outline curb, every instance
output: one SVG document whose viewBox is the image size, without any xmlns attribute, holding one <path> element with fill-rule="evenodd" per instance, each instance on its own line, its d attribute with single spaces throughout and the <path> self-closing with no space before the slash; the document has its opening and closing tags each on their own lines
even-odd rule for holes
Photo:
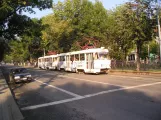
<svg viewBox="0 0 161 120">
<path fill-rule="evenodd" d="M 108 73 L 113 74 L 111 73 L 118 74 L 133 74 L 146 75 L 161 75 L 161 72 L 157 72 L 145 71 L 123 71 L 119 70 L 121 71 L 117 70 L 110 70 L 110 72 Z"/>
<path fill-rule="evenodd" d="M 16 102 L 15 101 L 15 100 L 9 87 L 3 75 L 2 70 L 0 70 L 0 75 L 2 75 L 2 79 L 1 77 L 0 79 L 2 82 L 3 83 L 1 87 L 0 85 L 0 94 L 1 92 L 0 97 L 0 120 L 24 120 L 24 118 Z"/>
</svg>

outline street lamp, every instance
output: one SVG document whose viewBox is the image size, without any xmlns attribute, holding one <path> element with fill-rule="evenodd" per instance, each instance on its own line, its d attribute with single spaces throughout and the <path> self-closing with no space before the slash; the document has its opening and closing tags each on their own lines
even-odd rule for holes
<svg viewBox="0 0 161 120">
<path fill-rule="evenodd" d="M 161 62 L 161 36 L 160 25 L 159 12 L 159 2 L 160 1 L 156 0 L 157 13 L 157 17 L 158 29 L 158 35 L 159 39 L 160 53 L 160 64 Z"/>
<path fill-rule="evenodd" d="M 45 57 L 45 48 L 43 48 L 44 54 Z"/>
</svg>

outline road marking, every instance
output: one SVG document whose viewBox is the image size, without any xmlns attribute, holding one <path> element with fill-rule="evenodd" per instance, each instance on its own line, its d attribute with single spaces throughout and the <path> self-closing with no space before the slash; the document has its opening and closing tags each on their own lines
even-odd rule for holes
<svg viewBox="0 0 161 120">
<path fill-rule="evenodd" d="M 143 78 L 141 77 L 136 77 L 124 76 L 112 75 L 108 75 L 111 76 L 117 77 L 128 78 L 126 77 L 136 79 Z"/>
<path fill-rule="evenodd" d="M 48 86 L 56 89 L 63 92 L 75 97 L 81 97 L 81 96 L 71 92 L 63 89 L 61 88 L 55 87 L 57 86 L 51 85 L 49 84 L 35 79 L 35 81 L 39 82 L 40 83 Z"/>
<path fill-rule="evenodd" d="M 30 110 L 39 108 L 43 107 L 47 107 L 48 106 L 60 104 L 69 102 L 79 100 L 85 98 L 83 97 L 75 97 L 77 98 L 72 98 L 58 101 L 47 103 L 38 105 L 30 106 L 22 108 L 20 109 L 23 110 Z"/>
<path fill-rule="evenodd" d="M 155 77 L 155 78 L 152 76 L 135 76 L 137 77 L 133 76 L 132 77 L 127 75 L 126 77 L 126 75 L 122 76 L 118 75 L 108 75 L 111 76 L 117 77 L 126 78 L 139 79 L 149 79 L 160 80 L 160 77 Z"/>
<path fill-rule="evenodd" d="M 104 91 L 99 92 L 97 93 L 85 95 L 82 97 L 91 97 L 103 94 L 115 92 L 120 91 L 132 89 L 144 87 L 156 85 L 161 84 L 161 82 L 154 82 L 156 83 L 152 83 L 139 85 L 134 86 L 126 87 L 115 89 Z"/>
<path fill-rule="evenodd" d="M 81 96 L 74 98 L 67 99 L 53 102 L 42 104 L 30 106 L 22 108 L 20 109 L 23 110 L 30 110 L 39 108 L 43 107 L 47 107 L 48 106 L 61 104 L 70 102 L 79 100 L 92 97 L 104 94 L 116 92 L 125 90 L 138 88 L 143 87 L 151 86 L 161 84 L 161 82 L 154 82 L 156 83 L 145 84 L 134 86 L 126 87 L 115 89 L 104 91 L 92 94 L 88 94 L 88 95 Z"/>
<path fill-rule="evenodd" d="M 61 77 L 74 79 L 82 81 L 86 81 L 96 83 L 107 85 L 117 86 L 118 87 L 129 87 L 127 86 L 126 86 L 114 84 L 109 83 L 105 82 L 94 81 L 92 80 L 84 79 L 73 77 L 61 75 L 58 75 L 58 77 Z M 49 75 L 51 75 L 51 73 L 46 73 Z M 41 75 L 40 77 L 44 75 L 45 74 Z"/>
<path fill-rule="evenodd" d="M 73 77 L 60 75 L 58 76 L 68 78 L 79 80 L 82 81 L 86 81 L 96 83 L 107 85 L 110 85 L 120 87 L 127 87 L 129 86 L 125 86 L 114 84 L 109 83 L 105 82 L 94 81 L 92 80 L 84 79 Z"/>
</svg>

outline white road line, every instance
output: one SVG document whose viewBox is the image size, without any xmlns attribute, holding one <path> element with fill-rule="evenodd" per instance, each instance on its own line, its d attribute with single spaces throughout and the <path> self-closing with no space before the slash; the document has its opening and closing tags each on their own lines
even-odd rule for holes
<svg viewBox="0 0 161 120">
<path fill-rule="evenodd" d="M 139 77 L 137 77 L 125 76 L 113 75 L 108 75 L 111 76 L 124 78 L 128 78 L 137 79 L 144 78 L 142 77 L 137 76 Z"/>
<path fill-rule="evenodd" d="M 92 97 L 104 94 L 111 93 L 119 91 L 121 91 L 125 90 L 138 88 L 143 87 L 151 86 L 161 84 L 161 82 L 154 82 L 156 83 L 146 84 L 138 85 L 136 86 L 126 87 L 115 89 L 104 91 L 92 94 L 88 94 L 88 95 L 81 96 L 74 98 L 62 100 L 48 103 L 37 105 L 30 106 L 22 108 L 20 109 L 23 110 L 30 110 L 39 108 L 43 107 L 47 107 L 48 106 L 61 104 L 65 103 L 79 100 Z"/>
<path fill-rule="evenodd" d="M 38 105 L 30 106 L 22 108 L 20 109 L 23 110 L 30 110 L 39 108 L 43 107 L 47 107 L 48 106 L 60 104 L 69 102 L 79 100 L 85 98 L 83 97 L 75 97 L 77 98 L 72 98 L 58 101 L 47 103 Z"/>
<path fill-rule="evenodd" d="M 126 76 L 114 75 L 108 75 L 111 76 L 117 77 L 126 78 L 139 79 L 151 79 L 160 80 L 160 78 L 158 77 L 155 78 L 151 76 L 146 77 L 148 76 L 144 77 L 146 76 L 135 76 L 137 77 L 133 76 Z"/>
<path fill-rule="evenodd" d="M 39 82 L 40 83 L 48 86 L 56 89 L 63 92 L 75 97 L 81 97 L 81 96 L 71 92 L 63 89 L 61 88 L 55 87 L 57 86 L 51 85 L 49 84 L 35 79 L 35 81 Z"/>
<path fill-rule="evenodd" d="M 60 75 L 58 76 L 68 78 L 79 80 L 82 81 L 86 81 L 96 83 L 107 85 L 110 85 L 120 87 L 127 87 L 129 86 L 125 86 L 114 84 L 109 83 L 105 82 L 101 82 L 92 80 L 84 79 L 73 77 Z"/>
<path fill-rule="evenodd" d="M 138 88 L 143 87 L 151 86 L 161 84 L 161 82 L 154 82 L 156 83 L 152 83 L 139 85 L 134 86 L 126 87 L 115 89 L 104 91 L 103 91 L 96 93 L 82 96 L 85 97 L 91 97 L 103 94 L 115 92 L 125 90 Z"/>
</svg>

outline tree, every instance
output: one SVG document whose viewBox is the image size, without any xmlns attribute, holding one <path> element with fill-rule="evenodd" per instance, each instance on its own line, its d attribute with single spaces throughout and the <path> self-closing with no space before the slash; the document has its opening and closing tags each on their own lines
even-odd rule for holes
<svg viewBox="0 0 161 120">
<path fill-rule="evenodd" d="M 11 59 L 16 62 L 19 62 L 28 61 L 32 62 L 33 59 L 37 59 L 40 55 L 41 57 L 43 53 L 43 49 L 41 47 L 41 41 L 42 43 L 41 34 L 41 28 L 42 30 L 41 20 L 33 19 L 31 20 L 32 24 L 30 24 L 30 28 L 27 28 L 29 29 L 24 32 L 26 33 L 20 34 L 22 35 L 16 37 L 16 39 L 14 39 L 9 42 L 10 50 L 6 55 L 5 60 L 7 60 Z"/>
<path fill-rule="evenodd" d="M 134 45 L 134 42 L 131 40 L 130 39 L 131 31 L 129 30 L 128 21 L 127 10 L 127 5 L 122 5 L 117 7 L 115 7 L 117 8 L 110 11 L 108 11 L 108 15 L 107 24 L 108 24 L 107 29 L 107 40 L 104 44 L 108 45 L 110 50 L 110 54 L 111 58 L 113 58 L 119 60 L 126 60 L 126 56 L 127 56 L 131 49 Z"/>
<path fill-rule="evenodd" d="M 9 57 L 10 55 L 14 63 L 15 62 L 22 62 L 28 60 L 30 55 L 29 54 L 27 47 L 28 47 L 26 44 L 26 42 L 22 42 L 21 40 L 14 41 L 16 40 L 14 40 L 10 41 L 10 45 L 9 43 L 10 47 L 11 50 L 10 51 Z"/>
<path fill-rule="evenodd" d="M 145 42 L 153 40 L 152 39 L 152 25 L 153 27 L 151 16 L 152 16 L 152 12 L 151 3 L 150 1 L 145 1 L 137 0 L 133 2 L 135 3 L 129 3 L 127 4 L 129 9 L 128 10 L 126 13 L 127 13 L 129 22 L 127 23 L 131 32 L 131 41 L 133 41 L 135 43 L 137 51 L 137 66 L 136 70 L 139 71 L 140 69 L 140 65 L 141 51 L 142 47 Z"/>
<path fill-rule="evenodd" d="M 69 0 L 64 1 L 66 2 L 58 2 L 58 4 L 54 5 L 53 11 L 55 16 L 62 20 L 68 21 L 73 30 L 71 33 L 70 38 L 72 42 L 69 43 L 73 43 L 71 45 L 71 49 L 69 50 L 79 50 L 80 48 L 76 46 L 77 44 L 77 42 L 81 42 L 83 38 L 95 38 L 100 41 L 104 41 L 106 37 L 106 25 L 107 11 L 103 6 L 101 2 L 97 1 L 94 3 L 88 0 L 81 0 L 83 1 L 77 0 L 72 0 L 72 2 Z"/>
<path fill-rule="evenodd" d="M 71 39 L 70 34 L 71 36 L 72 29 L 69 24 L 69 22 L 65 20 L 61 20 L 54 15 L 50 15 L 45 17 L 42 19 L 42 24 L 44 27 L 44 29 L 42 31 L 42 47 L 46 49 L 46 51 L 53 50 L 53 51 L 64 52 L 68 52 L 70 50 L 71 46 L 72 42 L 71 44 Z"/>
<path fill-rule="evenodd" d="M 6 32 L 8 32 L 13 35 L 16 34 L 10 30 L 10 26 L 11 26 L 16 29 L 17 30 L 18 26 L 20 29 L 22 25 L 16 23 L 21 22 L 19 23 L 28 21 L 30 20 L 26 20 L 30 18 L 25 19 L 27 18 L 23 16 L 20 14 L 24 11 L 25 12 L 27 11 L 31 13 L 35 13 L 34 12 L 32 8 L 39 8 L 41 10 L 48 8 L 51 8 L 52 6 L 52 0 L 38 1 L 40 0 L 22 0 L 24 1 L 18 0 L 19 1 L 11 0 L 2 0 L 0 3 L 0 14 L 1 12 L 0 19 L 0 35 L 5 37 Z M 10 25 L 10 22 L 12 22 L 12 24 Z M 24 27 L 26 25 L 24 24 L 23 24 Z M 6 25 L 7 23 L 7 27 Z M 23 28 L 22 29 L 23 31 Z"/>
<path fill-rule="evenodd" d="M 15 38 L 15 35 L 19 36 L 20 35 L 26 31 L 29 27 L 30 22 L 31 22 L 30 18 L 22 14 L 23 11 L 26 12 L 34 13 L 33 8 L 37 8 L 41 10 L 52 7 L 52 0 L 38 1 L 40 0 L 16 0 L 18 1 L 12 0 L 1 0 L 0 3 L 0 36 L 4 39 L 10 40 Z M 0 58 L 4 58 L 2 56 L 3 56 L 4 52 L 0 51 L 0 55 L 2 55 L 1 57 Z M 0 42 L 0 44 L 2 44 L 2 42 Z M 4 45 L 0 45 L 1 46 L 3 46 Z"/>
<path fill-rule="evenodd" d="M 28 30 L 28 31 L 25 32 L 21 37 L 22 40 L 28 42 L 28 49 L 30 56 L 30 61 L 33 59 L 37 59 L 38 57 L 42 56 L 43 52 L 43 49 L 41 45 L 42 40 L 41 36 L 42 38 L 42 34 L 41 32 L 43 28 L 42 21 L 43 20 L 33 19 L 32 18 L 32 22 L 33 22 Z"/>
<path fill-rule="evenodd" d="M 4 55 L 9 49 L 8 42 L 7 44 L 8 41 L 2 37 L 0 37 L 0 61 L 3 59 Z"/>
</svg>

